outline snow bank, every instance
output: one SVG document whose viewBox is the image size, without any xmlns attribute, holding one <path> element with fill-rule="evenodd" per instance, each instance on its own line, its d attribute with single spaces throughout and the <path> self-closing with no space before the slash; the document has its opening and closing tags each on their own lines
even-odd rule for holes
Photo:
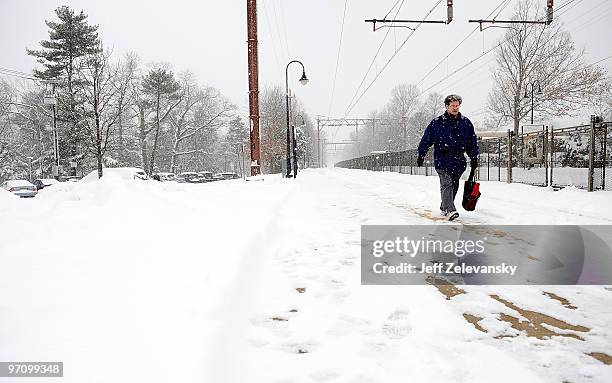
<svg viewBox="0 0 612 383">
<path fill-rule="evenodd" d="M 432 224 L 425 211 L 436 213 L 438 202 L 438 178 L 340 169 L 320 169 L 301 172 L 296 180 L 271 176 L 257 177 L 261 182 L 234 181 L 199 184 L 128 180 L 111 172 L 90 182 L 64 183 L 43 189 L 39 195 L 2 211 L 0 251 L 0 360 L 55 360 L 65 362 L 64 382 L 95 380 L 103 382 L 390 382 L 421 381 L 450 382 L 607 382 L 611 368 L 584 354 L 599 351 L 612 355 L 610 291 L 600 286 L 561 287 L 467 286 L 464 293 L 449 300 L 432 286 L 360 286 L 360 227 L 364 224 Z M 559 190 L 483 181 L 478 211 L 461 216 L 473 223 L 549 224 L 553 223 L 612 224 L 612 192 L 587 193 L 576 189 Z M 545 340 L 528 338 L 499 319 L 500 313 L 521 316 L 489 296 L 493 293 L 527 310 L 533 310 L 592 329 L 581 341 L 566 338 Z M 578 307 L 573 311 L 542 294 L 544 290 L 563 296 Z M 480 332 L 463 318 L 464 312 L 480 317 L 488 333 Z M 494 339 L 495 335 L 519 335 L 514 338 Z"/>
<path fill-rule="evenodd" d="M 0 208 L 2 208 L 11 204 L 15 202 L 19 197 L 16 196 L 12 193 L 8 191 L 3 188 L 0 188 Z"/>
<path fill-rule="evenodd" d="M 125 180 L 134 180 L 137 178 L 146 178 L 145 172 L 139 168 L 124 167 L 120 168 L 103 168 L 103 177 L 101 178 L 106 178 L 108 176 L 116 176 Z M 95 181 L 99 179 L 97 170 L 94 170 L 82 178 L 79 182 L 88 182 Z"/>
</svg>

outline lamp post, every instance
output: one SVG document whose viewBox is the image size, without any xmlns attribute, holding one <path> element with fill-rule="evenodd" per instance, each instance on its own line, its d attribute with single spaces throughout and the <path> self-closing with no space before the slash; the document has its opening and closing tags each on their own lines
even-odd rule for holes
<svg viewBox="0 0 612 383">
<path fill-rule="evenodd" d="M 50 92 L 46 91 L 44 98 L 44 104 L 51 105 L 52 109 L 53 123 L 53 135 L 54 153 L 54 157 L 53 174 L 55 179 L 59 180 L 59 167 L 60 163 L 59 154 L 59 140 L 57 131 L 56 112 L 57 99 L 56 98 L 55 91 L 56 81 L 52 80 L 49 80 L 46 85 L 50 85 Z"/>
<path fill-rule="evenodd" d="M 303 72 L 301 77 L 298 81 L 303 85 L 307 85 L 308 79 L 306 76 L 304 66 L 300 61 L 296 60 L 292 60 L 287 64 L 286 69 L 286 173 L 285 178 L 292 178 L 291 171 L 291 138 L 289 110 L 289 98 L 288 75 L 288 70 L 289 66 L 293 63 L 299 63 L 302 67 Z"/>
<path fill-rule="evenodd" d="M 540 95 L 542 94 L 540 82 L 537 79 L 532 82 L 527 84 L 525 91 L 524 99 L 528 99 L 531 98 L 531 125 L 533 125 L 534 97 L 534 92 L 536 83 L 537 85 L 537 92 L 535 92 L 535 95 Z M 528 90 L 530 88 L 531 88 L 531 93 L 529 97 Z"/>
</svg>

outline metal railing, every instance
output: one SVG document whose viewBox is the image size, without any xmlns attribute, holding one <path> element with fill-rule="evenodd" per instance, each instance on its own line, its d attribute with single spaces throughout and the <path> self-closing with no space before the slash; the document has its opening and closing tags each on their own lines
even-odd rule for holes
<svg viewBox="0 0 612 383">
<path fill-rule="evenodd" d="M 524 132 L 523 126 L 517 136 L 509 131 L 501 134 L 479 136 L 479 167 L 475 177 L 479 180 L 523 183 L 540 186 L 551 186 L 557 188 L 572 186 L 589 190 L 612 190 L 612 156 L 609 149 L 612 142 L 612 135 L 608 133 L 610 122 L 601 122 L 593 117 L 591 124 L 554 129 L 547 126 L 540 126 L 529 132 Z M 377 171 L 390 171 L 415 175 L 437 175 L 433 163 L 433 150 L 429 151 L 423 167 L 417 167 L 418 152 L 415 147 L 404 151 L 394 152 L 374 152 L 368 155 L 339 162 L 334 166 L 353 169 L 363 169 Z"/>
</svg>

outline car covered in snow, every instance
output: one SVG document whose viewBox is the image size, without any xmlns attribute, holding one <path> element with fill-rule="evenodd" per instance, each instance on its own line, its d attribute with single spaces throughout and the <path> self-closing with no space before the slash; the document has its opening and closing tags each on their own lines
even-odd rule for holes
<svg viewBox="0 0 612 383">
<path fill-rule="evenodd" d="M 46 187 L 59 183 L 60 182 L 55 179 L 50 179 L 37 179 L 32 182 L 36 187 L 38 191 Z"/>
<path fill-rule="evenodd" d="M 36 196 L 37 192 L 36 186 L 28 181 L 24 180 L 10 180 L 6 181 L 2 184 L 2 188 L 20 197 L 25 198 L 32 197 Z"/>
<path fill-rule="evenodd" d="M 222 172 L 214 175 L 214 178 L 217 180 L 228 180 L 240 178 L 236 173 L 232 172 Z"/>
<path fill-rule="evenodd" d="M 206 182 L 210 182 L 214 181 L 214 177 L 212 172 L 208 171 L 203 171 L 198 173 L 202 179 L 203 178 Z"/>
<path fill-rule="evenodd" d="M 186 183 L 202 183 L 207 182 L 207 180 L 197 172 L 183 172 L 177 177 L 177 181 L 179 182 Z"/>
<path fill-rule="evenodd" d="M 81 178 L 77 176 L 62 176 L 64 177 L 60 177 L 61 182 L 78 182 Z"/>
<path fill-rule="evenodd" d="M 103 168 L 103 176 L 109 174 L 117 175 L 120 178 L 126 180 L 147 180 L 148 178 L 147 174 L 143 170 L 139 168 L 127 167 L 120 167 L 116 168 Z M 94 170 L 81 179 L 81 182 L 88 182 L 98 180 L 98 171 Z"/>
<path fill-rule="evenodd" d="M 152 178 L 155 179 L 159 178 L 159 181 L 174 181 L 176 180 L 176 176 L 174 173 L 166 172 L 157 172 L 159 173 L 155 173 Z"/>
</svg>

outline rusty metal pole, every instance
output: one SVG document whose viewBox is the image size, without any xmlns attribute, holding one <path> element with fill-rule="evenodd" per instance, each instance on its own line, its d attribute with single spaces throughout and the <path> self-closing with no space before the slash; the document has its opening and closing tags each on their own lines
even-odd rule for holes
<svg viewBox="0 0 612 383">
<path fill-rule="evenodd" d="M 254 176 L 261 173 L 261 159 L 260 144 L 259 121 L 258 78 L 258 58 L 257 35 L 257 11 L 256 0 L 247 0 L 247 5 L 248 55 L 248 70 L 249 92 L 250 133 L 251 159 L 251 175 Z"/>
</svg>

